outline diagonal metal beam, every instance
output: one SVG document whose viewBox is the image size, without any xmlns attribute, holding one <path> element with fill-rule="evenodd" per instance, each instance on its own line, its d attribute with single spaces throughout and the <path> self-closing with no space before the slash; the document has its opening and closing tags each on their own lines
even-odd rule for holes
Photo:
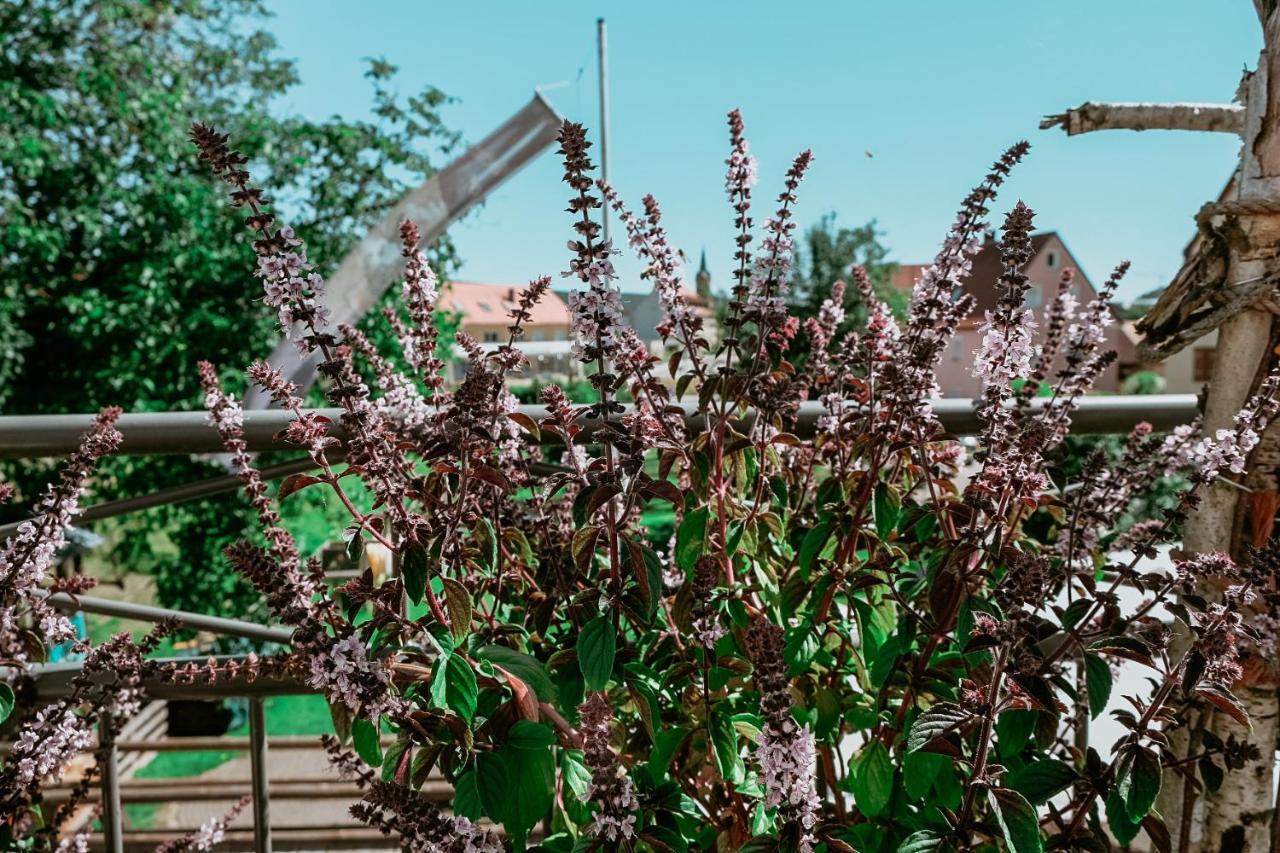
<svg viewBox="0 0 1280 853">
<path fill-rule="evenodd" d="M 553 143 L 563 119 L 538 92 L 529 103 L 492 133 L 402 199 L 342 261 L 335 273 L 328 278 L 322 302 L 330 313 L 332 324 L 355 323 L 366 314 L 403 269 L 399 228 L 404 219 L 411 219 L 420 227 L 423 245 L 436 241 L 449 226 Z M 316 356 L 303 357 L 290 341 L 281 340 L 268 360 L 305 391 L 315 379 Z M 271 398 L 259 388 L 246 395 L 246 408 L 269 408 Z"/>
</svg>

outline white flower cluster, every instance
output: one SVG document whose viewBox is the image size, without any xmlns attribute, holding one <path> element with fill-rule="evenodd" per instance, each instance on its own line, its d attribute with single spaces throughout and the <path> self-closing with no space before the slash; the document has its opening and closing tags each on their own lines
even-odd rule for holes
<svg viewBox="0 0 1280 853">
<path fill-rule="evenodd" d="M 458 849 L 459 841 L 461 853 L 503 853 L 504 848 L 500 839 L 494 832 L 482 829 L 464 817 L 452 817 L 452 823 L 455 836 L 454 843 L 441 850 L 451 852 Z"/>
<path fill-rule="evenodd" d="M 761 250 L 757 257 L 752 282 L 752 290 L 747 304 L 763 318 L 774 318 L 775 322 L 785 318 L 787 311 L 787 296 L 790 290 L 789 282 L 793 256 L 793 234 L 796 224 L 790 219 L 770 218 L 765 225 L 766 236 L 761 240 Z"/>
<path fill-rule="evenodd" d="M 740 189 L 753 187 L 758 182 L 758 164 L 755 157 L 750 153 L 749 144 L 745 138 L 739 138 L 726 162 L 728 169 L 726 175 L 725 190 L 731 201 L 735 200 Z"/>
<path fill-rule="evenodd" d="M 91 744 L 93 738 L 88 723 L 63 701 L 39 708 L 32 719 L 23 726 L 14 742 L 9 760 L 15 774 L 13 789 L 18 790 L 28 788 L 60 770 L 69 761 Z"/>
<path fill-rule="evenodd" d="M 620 292 L 607 282 L 586 291 L 574 291 L 569 294 L 568 304 L 571 314 L 571 330 L 574 338 L 572 350 L 576 359 L 586 360 L 587 351 L 599 346 L 608 352 L 622 343 L 625 323 Z M 612 277 L 612 267 L 610 263 L 610 277 Z"/>
<path fill-rule="evenodd" d="M 89 843 L 89 836 L 91 827 L 86 827 L 75 834 L 61 840 L 55 849 L 56 853 L 89 853 L 90 848 Z"/>
<path fill-rule="evenodd" d="M 244 414 L 242 407 L 232 394 L 225 394 L 218 390 L 214 389 L 206 392 L 204 400 L 204 405 L 207 411 L 207 422 L 221 433 L 238 431 L 243 428 Z"/>
<path fill-rule="evenodd" d="M 779 723 L 771 721 L 764 725 L 756 755 L 761 771 L 765 793 L 765 805 L 770 808 L 786 806 L 788 812 L 797 815 L 803 832 L 799 848 L 802 853 L 811 853 L 815 841 L 812 831 L 820 806 L 816 791 L 815 772 L 817 758 L 813 733 L 806 727 L 800 727 L 790 718 Z"/>
<path fill-rule="evenodd" d="M 300 330 L 295 329 L 295 322 L 304 317 L 318 329 L 328 324 L 328 311 L 318 302 L 325 286 L 323 278 L 313 271 L 304 249 L 295 251 L 280 251 L 260 256 L 255 273 L 263 283 L 266 304 L 277 309 L 281 330 L 305 354 L 309 349 Z M 301 247 L 301 242 L 290 228 L 283 227 L 278 234 L 287 247 Z"/>
<path fill-rule="evenodd" d="M 1218 429 L 1213 437 L 1205 437 L 1188 449 L 1190 466 L 1215 474 L 1225 470 L 1238 474 L 1244 473 L 1248 454 L 1258 444 L 1259 436 L 1255 430 L 1247 426 L 1241 425 L 1234 429 Z"/>
<path fill-rule="evenodd" d="M 372 716 L 382 712 L 380 707 L 364 707 L 363 688 L 372 683 L 389 684 L 387 671 L 382 665 L 369 657 L 367 648 L 358 636 L 353 634 L 333 643 L 326 651 L 317 651 L 311 658 L 310 685 L 323 692 L 331 702 L 340 703 L 352 709 L 362 709 L 365 714 Z"/>
<path fill-rule="evenodd" d="M 981 347 L 976 351 L 973 375 L 983 379 L 986 386 L 1004 387 L 1015 379 L 1025 376 L 1029 372 L 1031 361 L 1035 354 L 1034 335 L 1037 325 L 1032 311 L 1024 310 L 1007 326 L 1001 325 L 991 313 L 987 311 Z"/>
</svg>

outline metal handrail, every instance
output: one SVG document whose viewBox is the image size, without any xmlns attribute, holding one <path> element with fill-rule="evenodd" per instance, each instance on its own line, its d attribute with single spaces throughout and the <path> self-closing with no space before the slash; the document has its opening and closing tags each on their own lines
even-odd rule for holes
<svg viewBox="0 0 1280 853">
<path fill-rule="evenodd" d="M 1082 398 L 1072 417 L 1072 434 L 1123 433 L 1140 421 L 1146 421 L 1161 432 L 1192 420 L 1198 411 L 1195 394 L 1096 396 Z M 124 413 L 115 424 L 124 437 L 118 455 L 137 455 L 224 452 L 221 440 L 203 412 Z M 25 415 L 0 417 L 0 458 L 63 457 L 74 450 L 95 416 L 91 414 Z M 294 449 L 279 436 L 295 415 L 281 410 L 245 411 L 244 434 L 249 452 Z M 941 398 L 929 401 L 945 430 L 956 435 L 974 434 L 982 427 L 973 399 Z M 799 405 L 797 429 L 800 434 L 811 434 L 826 411 L 818 401 L 806 401 Z M 327 408 L 311 410 L 329 420 L 329 434 L 340 440 L 345 438 L 340 409 Z M 544 406 L 524 404 L 519 411 L 538 422 L 548 416 Z M 702 422 L 695 403 L 683 403 L 687 420 L 695 426 Z M 1048 401 L 1037 398 L 1030 403 L 1035 410 Z M 588 420 L 584 424 L 589 430 L 594 425 Z"/>
<path fill-rule="evenodd" d="M 46 599 L 49 604 L 57 609 L 70 612 L 78 611 L 154 623 L 158 623 L 168 619 L 177 619 L 183 628 L 206 631 L 213 633 L 287 645 L 291 642 L 292 631 L 234 619 L 91 596 L 56 593 L 47 595 Z"/>
<path fill-rule="evenodd" d="M 292 677 L 259 675 L 251 680 L 240 674 L 234 677 L 221 676 L 214 683 L 180 683 L 163 681 L 155 677 L 144 679 L 142 686 L 149 698 L 174 699 L 247 697 L 249 701 L 249 729 L 254 849 L 260 853 L 271 853 L 271 841 L 269 807 L 270 787 L 266 768 L 268 740 L 263 698 L 270 695 L 296 695 L 316 692 L 308 684 Z M 123 832 L 121 787 L 117 766 L 119 752 L 109 720 L 104 718 L 99 728 L 99 752 L 101 756 L 101 822 L 106 850 L 112 853 L 123 853 Z M 71 683 L 82 671 L 83 665 L 77 662 L 31 666 L 17 672 L 0 668 L 0 679 L 28 678 L 37 700 L 55 700 L 71 695 Z M 223 656 L 215 659 L 218 663 L 247 662 L 247 656 Z M 191 658 L 166 658 L 162 662 L 180 664 L 189 662 Z M 110 673 L 102 673 L 102 679 L 110 678 Z"/>
</svg>

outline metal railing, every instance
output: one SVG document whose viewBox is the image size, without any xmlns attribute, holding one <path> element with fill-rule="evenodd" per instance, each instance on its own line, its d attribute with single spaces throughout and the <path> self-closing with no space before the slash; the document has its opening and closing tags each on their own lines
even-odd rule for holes
<svg viewBox="0 0 1280 853">
<path fill-rule="evenodd" d="M 143 685 L 150 698 L 175 699 L 245 697 L 249 702 L 249 739 L 236 747 L 249 749 L 255 850 L 269 853 L 272 846 L 269 806 L 270 788 L 267 775 L 268 745 L 263 698 L 315 692 L 297 680 L 263 675 L 251 680 L 239 676 L 210 683 L 151 682 Z M 1123 433 L 1142 420 L 1161 432 L 1192 420 L 1198 411 L 1194 394 L 1085 397 L 1073 415 L 1072 434 Z M 132 455 L 221 453 L 223 449 L 217 432 L 207 423 L 204 411 L 122 415 L 116 425 L 125 437 L 118 454 Z M 266 642 L 289 644 L 290 630 L 223 618 L 92 597 L 55 594 L 48 601 L 56 607 L 153 622 L 177 617 L 186 627 Z M 74 450 L 94 415 L 0 416 L 0 458 L 31 458 L 63 456 Z M 231 491 L 239 486 L 236 476 L 225 475 L 88 507 L 80 518 L 94 520 Z M 106 850 L 117 853 L 124 850 L 120 778 L 116 768 L 121 744 L 112 741 L 112 726 L 106 720 L 99 730 L 103 755 L 101 779 L 102 823 Z M 293 416 L 287 411 L 245 411 L 244 430 L 249 451 L 289 450 L 277 438 Z M 55 699 L 69 694 L 71 683 L 80 670 L 79 664 L 54 664 L 27 668 L 21 673 L 8 673 L 31 679 L 37 699 Z M 953 435 L 974 434 L 981 426 L 973 401 L 949 398 L 930 401 L 944 428 Z M 263 468 L 264 477 L 274 479 L 313 469 L 311 459 L 298 459 Z M 800 404 L 797 432 L 811 435 L 824 409 L 815 401 Z M 330 420 L 330 434 L 342 441 L 341 409 L 322 409 L 317 412 Z M 541 406 L 522 406 L 522 412 L 538 421 L 547 414 Z M 691 404 L 685 406 L 690 425 L 696 427 L 700 419 Z M 0 536 L 11 534 L 20 522 L 0 527 Z M 1039 408 L 1045 401 L 1036 399 L 1031 406 Z"/>
<path fill-rule="evenodd" d="M 1095 396 L 1082 399 L 1072 417 L 1072 434 L 1125 433 L 1140 421 L 1148 422 L 1160 432 L 1194 419 L 1197 409 L 1195 394 Z M 224 450 L 217 431 L 208 424 L 205 412 L 124 413 L 115 424 L 124 437 L 118 455 L 220 453 Z M 93 414 L 25 415 L 0 417 L 0 458 L 31 458 L 64 456 L 76 448 L 80 437 L 93 421 Z M 292 412 L 277 410 L 246 410 L 243 424 L 247 448 L 250 452 L 297 449 L 281 442 L 278 436 L 293 418 Z M 930 401 L 944 428 L 955 435 L 974 434 L 981 426 L 973 400 L 958 398 L 941 398 Z M 816 400 L 800 403 L 797 431 L 810 434 L 825 410 Z M 340 409 L 319 409 L 313 411 L 329 419 L 330 436 L 345 439 Z M 519 411 L 538 421 L 546 417 L 545 407 L 525 404 Z M 683 404 L 691 426 L 701 422 L 694 403 Z M 1045 398 L 1031 401 L 1033 410 L 1045 405 Z"/>
</svg>

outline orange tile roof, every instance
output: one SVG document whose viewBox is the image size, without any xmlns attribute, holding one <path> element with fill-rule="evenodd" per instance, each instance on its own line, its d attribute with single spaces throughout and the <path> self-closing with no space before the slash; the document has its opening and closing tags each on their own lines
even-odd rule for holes
<svg viewBox="0 0 1280 853">
<path fill-rule="evenodd" d="M 891 285 L 896 289 L 909 292 L 913 289 L 916 282 L 920 275 L 928 266 L 927 264 L 906 264 L 898 263 L 894 269 L 891 278 Z"/>
<path fill-rule="evenodd" d="M 506 324 L 509 320 L 509 314 L 522 287 L 506 285 L 451 281 L 443 287 L 439 304 L 442 310 L 460 312 L 463 316 L 463 324 Z M 568 327 L 570 320 L 569 311 L 565 302 L 558 294 L 548 290 L 530 312 L 531 316 L 525 327 L 544 326 Z"/>
</svg>

